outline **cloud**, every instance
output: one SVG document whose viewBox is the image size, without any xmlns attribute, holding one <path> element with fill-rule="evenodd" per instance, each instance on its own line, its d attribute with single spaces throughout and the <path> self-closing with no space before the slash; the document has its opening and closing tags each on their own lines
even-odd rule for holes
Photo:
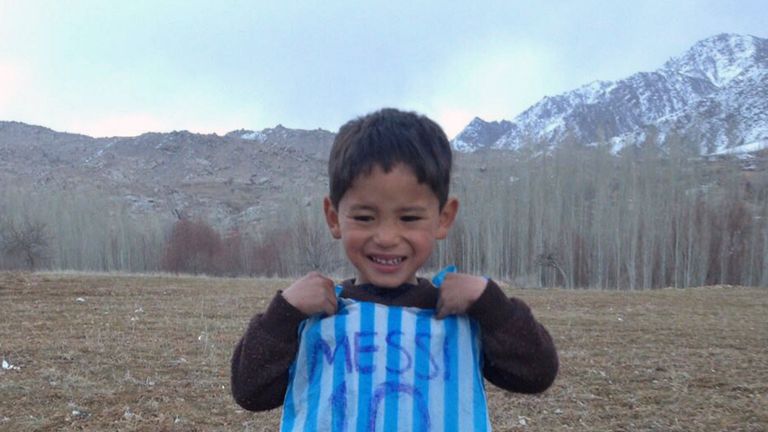
<svg viewBox="0 0 768 432">
<path fill-rule="evenodd" d="M 442 126 L 449 139 L 453 139 L 463 128 L 467 126 L 470 121 L 476 116 L 476 113 L 466 109 L 450 107 L 436 110 L 433 115 L 436 122 Z"/>
<path fill-rule="evenodd" d="M 245 127 L 243 118 L 235 116 L 222 118 L 226 116 L 214 116 L 203 120 L 201 115 L 176 115 L 170 114 L 166 115 L 143 111 L 132 111 L 130 112 L 111 113 L 104 115 L 98 115 L 91 112 L 82 117 L 67 120 L 59 125 L 53 125 L 54 129 L 60 129 L 68 132 L 85 134 L 94 137 L 129 136 L 136 136 L 149 132 L 169 132 L 175 130 L 187 130 L 191 132 L 204 134 L 215 133 L 222 135 L 233 130 Z"/>
<path fill-rule="evenodd" d="M 20 100 L 24 99 L 32 89 L 31 83 L 29 79 L 29 74 L 25 73 L 25 69 L 21 64 L 14 62 L 0 60 L 0 113 L 6 113 L 14 110 L 18 105 Z"/>
<path fill-rule="evenodd" d="M 743 1 L 738 9 L 726 2 L 652 2 L 632 6 L 587 0 L 573 4 L 559 1 L 542 4 L 494 1 L 444 7 L 434 2 L 412 2 L 402 5 L 380 0 L 354 9 L 345 2 L 327 2 L 313 6 L 277 2 L 233 3 L 223 6 L 201 2 L 192 8 L 180 1 L 156 3 L 124 2 L 117 5 L 91 1 L 47 2 L 0 0 L 0 117 L 98 135 L 124 135 L 156 130 L 183 129 L 222 133 L 230 129 L 271 127 L 281 122 L 288 127 L 336 129 L 350 118 L 388 105 L 419 111 L 441 122 L 449 136 L 457 134 L 475 115 L 488 120 L 511 119 L 546 95 L 552 96 L 598 79 L 618 79 L 640 70 L 652 70 L 697 40 L 724 30 L 764 36 L 762 1 Z"/>
<path fill-rule="evenodd" d="M 476 50 L 467 49 L 457 54 L 429 88 L 429 94 L 423 94 L 412 99 L 430 101 L 418 105 L 419 109 L 431 116 L 442 125 L 449 137 L 455 136 L 476 116 L 489 121 L 505 119 L 510 120 L 543 97 L 553 85 L 557 86 L 562 81 L 558 74 L 558 61 L 552 50 L 546 46 L 529 41 L 513 45 L 491 44 Z"/>
<path fill-rule="evenodd" d="M 127 113 L 113 114 L 102 116 L 95 116 L 84 119 L 78 119 L 72 120 L 66 123 L 66 128 L 69 132 L 80 133 L 95 137 L 116 136 L 135 136 L 150 131 L 166 131 L 171 130 L 167 121 L 152 114 L 141 112 L 131 112 Z"/>
</svg>

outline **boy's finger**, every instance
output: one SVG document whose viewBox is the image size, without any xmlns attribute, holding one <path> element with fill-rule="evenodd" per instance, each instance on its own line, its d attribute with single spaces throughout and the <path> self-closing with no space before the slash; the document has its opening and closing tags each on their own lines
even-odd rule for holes
<svg viewBox="0 0 768 432">
<path fill-rule="evenodd" d="M 335 284 L 333 280 L 321 274 L 319 276 L 321 277 L 323 281 L 333 287 Z"/>
<path fill-rule="evenodd" d="M 323 283 L 325 288 L 330 291 L 335 292 L 335 283 L 332 279 L 325 277 L 323 277 Z"/>
<path fill-rule="evenodd" d="M 321 273 L 317 271 L 313 271 L 308 274 L 308 276 L 317 279 L 323 283 L 324 285 L 329 283 L 331 284 L 335 283 L 332 280 Z"/>
<path fill-rule="evenodd" d="M 336 313 L 338 304 L 337 305 L 336 297 L 334 296 L 330 297 L 326 296 L 325 299 L 323 311 L 328 315 L 333 315 Z"/>
<path fill-rule="evenodd" d="M 447 314 L 445 310 L 445 306 L 442 297 L 438 299 L 438 300 L 436 308 L 436 313 L 435 318 L 440 319 L 444 319 Z"/>
</svg>

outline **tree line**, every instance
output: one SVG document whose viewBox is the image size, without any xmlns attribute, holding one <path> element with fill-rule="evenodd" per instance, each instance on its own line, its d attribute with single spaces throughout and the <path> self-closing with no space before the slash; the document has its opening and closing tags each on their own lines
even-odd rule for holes
<svg viewBox="0 0 768 432">
<path fill-rule="evenodd" d="M 11 187 L 2 187 L 0 191 L 0 269 L 52 269 L 59 270 L 148 272 L 159 271 L 168 224 L 154 216 L 136 216 L 124 205 L 116 204 L 114 200 L 104 196 L 97 190 L 61 190 L 57 191 Z"/>
<path fill-rule="evenodd" d="M 738 159 L 703 162 L 682 153 L 662 154 L 656 146 L 643 147 L 614 156 L 607 147 L 585 147 L 572 145 L 551 154 L 512 164 L 508 170 L 501 170 L 458 183 L 458 193 L 464 204 L 459 226 L 442 250 L 441 262 L 455 262 L 472 272 L 500 276 L 523 286 L 548 286 L 635 289 L 723 284 L 768 286 L 768 184 L 765 171 L 744 171 Z"/>
<path fill-rule="evenodd" d="M 641 146 L 614 156 L 608 146 L 586 147 L 572 144 L 551 152 L 545 150 L 515 158 L 493 152 L 473 158 L 485 158 L 487 163 L 462 164 L 463 156 L 458 157 L 452 192 L 459 197 L 462 206 L 455 226 L 448 238 L 440 243 L 426 270 L 431 271 L 452 262 L 464 271 L 491 276 L 521 287 L 547 287 L 621 289 L 640 289 L 721 284 L 768 286 L 768 177 L 765 170 L 746 171 L 738 158 L 703 161 L 681 150 L 664 153 L 655 146 Z M 96 193 L 69 192 L 49 193 L 6 189 L 0 192 L 0 268 L 39 268 L 102 271 L 156 272 L 293 277 L 314 269 L 343 278 L 352 274 L 338 243 L 331 238 L 323 220 L 320 196 L 308 207 L 298 199 L 287 201 L 280 224 L 220 231 L 203 220 L 160 220 L 155 216 L 138 216 Z"/>
</svg>

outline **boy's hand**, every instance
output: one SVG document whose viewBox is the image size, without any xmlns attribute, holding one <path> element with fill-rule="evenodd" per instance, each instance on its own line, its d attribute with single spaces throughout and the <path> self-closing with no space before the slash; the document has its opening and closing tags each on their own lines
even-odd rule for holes
<svg viewBox="0 0 768 432">
<path fill-rule="evenodd" d="M 450 273 L 445 276 L 442 284 L 439 289 L 439 299 L 437 305 L 437 311 L 436 318 L 441 319 L 449 315 L 453 315 L 464 314 L 469 307 L 479 298 L 484 291 L 488 281 L 485 278 L 466 274 L 456 273 Z"/>
<path fill-rule="evenodd" d="M 291 284 L 282 294 L 286 301 L 306 315 L 313 315 L 321 313 L 328 315 L 332 315 L 336 313 L 337 307 L 337 300 L 334 288 L 334 282 L 330 279 L 317 272 L 311 272 Z"/>
</svg>

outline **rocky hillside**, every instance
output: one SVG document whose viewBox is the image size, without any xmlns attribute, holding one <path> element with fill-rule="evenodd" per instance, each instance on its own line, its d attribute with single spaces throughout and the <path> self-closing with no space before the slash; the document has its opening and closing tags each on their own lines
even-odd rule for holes
<svg viewBox="0 0 768 432">
<path fill-rule="evenodd" d="M 288 198 L 300 201 L 325 189 L 327 183 L 317 180 L 324 169 L 334 134 L 321 130 L 294 130 L 280 126 L 260 131 L 235 131 L 224 136 L 195 134 L 185 131 L 166 133 L 148 133 L 135 137 L 94 138 L 82 135 L 57 132 L 46 128 L 15 122 L 0 122 L 0 184 L 34 190 L 96 190 L 120 203 L 128 204 L 132 212 L 158 214 L 171 218 L 178 212 L 193 217 L 202 217 L 220 226 L 266 222 L 279 219 L 278 211 Z"/>
</svg>

